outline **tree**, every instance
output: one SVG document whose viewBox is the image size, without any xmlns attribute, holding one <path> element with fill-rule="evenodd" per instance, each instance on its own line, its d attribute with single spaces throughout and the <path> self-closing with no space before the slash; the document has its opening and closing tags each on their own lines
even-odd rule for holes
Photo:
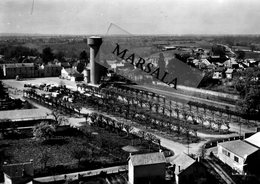
<svg viewBox="0 0 260 184">
<path fill-rule="evenodd" d="M 239 51 L 236 51 L 237 56 L 237 60 L 238 59 L 244 60 L 245 56 L 245 52 L 241 50 L 237 50 Z"/>
<path fill-rule="evenodd" d="M 145 139 L 148 141 L 149 147 L 149 152 L 150 150 L 150 146 L 151 146 L 153 141 L 156 140 L 156 136 L 154 136 L 154 135 L 150 133 L 146 133 L 145 135 Z"/>
<path fill-rule="evenodd" d="M 82 62 L 78 62 L 77 67 L 77 71 L 80 73 L 82 73 L 85 68 L 85 64 Z"/>
<path fill-rule="evenodd" d="M 20 58 L 21 59 L 20 61 L 21 63 L 24 59 L 25 58 L 21 56 L 38 56 L 39 54 L 37 50 L 38 49 L 31 49 L 27 47 L 21 46 L 13 46 L 9 45 L 5 47 L 2 47 L 0 50 L 0 54 L 5 56 L 3 57 L 8 60 L 9 59 L 16 58 L 16 59 Z"/>
<path fill-rule="evenodd" d="M 124 129 L 125 129 L 127 133 L 127 137 L 128 137 L 130 133 L 133 129 L 133 127 L 127 124 L 124 124 Z"/>
<path fill-rule="evenodd" d="M 42 164 L 43 168 L 43 170 L 46 168 L 47 164 L 51 157 L 47 150 L 46 149 L 40 152 L 40 163 Z"/>
<path fill-rule="evenodd" d="M 4 86 L 2 81 L 0 81 L 0 99 L 4 99 L 9 98 L 8 91 L 7 93 L 7 88 Z"/>
<path fill-rule="evenodd" d="M 53 61 L 54 57 L 54 55 L 52 49 L 49 47 L 47 47 L 43 49 L 42 52 L 42 58 L 45 64 L 51 61 Z"/>
<path fill-rule="evenodd" d="M 225 47 L 221 45 L 216 45 L 212 46 L 212 51 L 214 55 L 219 55 L 217 56 L 224 57 L 225 55 Z"/>
<path fill-rule="evenodd" d="M 0 139 L 4 138 L 5 135 L 7 131 L 7 129 L 11 121 L 10 119 L 1 119 L 0 122 Z"/>
<path fill-rule="evenodd" d="M 60 61 L 60 62 L 64 62 L 65 61 L 64 56 L 65 58 L 65 54 L 61 51 L 58 51 L 55 55 L 54 57 Z"/>
<path fill-rule="evenodd" d="M 48 139 L 52 137 L 55 131 L 55 130 L 54 126 L 45 121 L 43 122 L 42 122 L 34 127 L 33 132 L 33 134 L 36 139 L 43 140 Z"/>
<path fill-rule="evenodd" d="M 118 134 L 121 130 L 122 132 L 124 128 L 124 123 L 118 122 L 117 123 Z"/>
<path fill-rule="evenodd" d="M 75 108 L 78 112 L 80 116 L 80 113 L 82 109 L 82 107 L 81 103 L 76 103 L 74 106 L 74 110 Z"/>
<path fill-rule="evenodd" d="M 145 137 L 145 132 L 141 130 L 140 129 L 137 133 L 137 134 L 141 139 L 140 138 L 141 142 L 141 144 L 144 139 Z"/>
<path fill-rule="evenodd" d="M 54 111 L 51 111 L 51 113 L 47 113 L 47 116 L 52 116 L 54 120 L 54 122 L 53 126 L 56 128 L 58 126 L 63 125 L 61 124 L 66 124 L 68 121 L 66 117 L 61 115 L 62 114 L 58 111 L 56 110 L 52 110 Z"/>
<path fill-rule="evenodd" d="M 199 155 L 203 160 L 206 156 L 207 151 L 204 145 L 200 147 L 199 151 Z"/>
<path fill-rule="evenodd" d="M 97 120 L 97 113 L 91 113 L 89 116 L 91 121 L 92 122 L 90 123 L 95 125 L 97 123 L 96 118 Z"/>
<path fill-rule="evenodd" d="M 84 50 L 80 53 L 79 59 L 85 62 L 86 65 L 89 63 L 88 56 L 87 52 Z"/>
<path fill-rule="evenodd" d="M 72 157 L 78 160 L 78 167 L 80 166 L 80 162 L 82 158 L 86 156 L 87 154 L 88 153 L 83 145 L 80 145 L 76 143 L 75 147 L 72 149 L 71 154 Z"/>
<path fill-rule="evenodd" d="M 254 117 L 259 118 L 260 116 L 260 68 L 255 67 L 257 68 L 249 68 L 242 72 L 240 78 L 237 78 L 236 81 L 235 87 L 237 91 L 238 91 L 240 95 L 240 99 L 238 101 L 236 105 L 237 108 L 240 113 L 246 115 L 246 118 L 249 118 Z"/>
<path fill-rule="evenodd" d="M 250 46 L 251 51 L 253 52 L 256 48 L 256 46 L 252 44 Z"/>
</svg>

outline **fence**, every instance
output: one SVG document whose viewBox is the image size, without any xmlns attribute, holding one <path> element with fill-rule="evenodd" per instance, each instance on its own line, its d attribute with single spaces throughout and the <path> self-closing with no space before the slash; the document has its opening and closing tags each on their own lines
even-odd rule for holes
<svg viewBox="0 0 260 184">
<path fill-rule="evenodd" d="M 206 149 L 211 148 L 217 146 L 218 143 L 230 141 L 235 140 L 240 140 L 238 139 L 243 140 L 244 138 L 244 136 L 235 136 L 233 137 L 225 138 L 211 141 L 207 143 L 204 145 Z"/>
</svg>

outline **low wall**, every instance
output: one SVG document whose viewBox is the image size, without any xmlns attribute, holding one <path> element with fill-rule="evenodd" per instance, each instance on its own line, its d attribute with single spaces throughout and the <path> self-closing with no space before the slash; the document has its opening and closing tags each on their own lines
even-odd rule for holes
<svg viewBox="0 0 260 184">
<path fill-rule="evenodd" d="M 86 171 L 72 173 L 64 174 L 59 175 L 51 176 L 44 177 L 34 178 L 34 181 L 46 183 L 49 182 L 57 181 L 70 180 L 77 180 L 80 178 L 86 177 L 95 176 L 99 175 L 103 173 L 109 174 L 123 172 L 127 171 L 128 167 L 127 165 L 123 165 L 121 166 L 117 166 L 106 168 L 99 169 Z"/>
</svg>

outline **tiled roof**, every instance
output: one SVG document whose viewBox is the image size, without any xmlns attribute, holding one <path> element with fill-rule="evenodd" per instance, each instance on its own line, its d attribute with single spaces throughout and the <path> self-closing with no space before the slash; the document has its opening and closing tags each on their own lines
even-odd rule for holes
<svg viewBox="0 0 260 184">
<path fill-rule="evenodd" d="M 182 154 L 181 154 L 174 159 L 172 163 L 173 164 L 175 164 L 175 174 L 179 174 L 180 173 L 191 165 L 195 162 L 195 160 L 186 154 L 184 153 Z"/>
<path fill-rule="evenodd" d="M 260 132 L 258 132 L 248 138 L 244 140 L 247 142 L 256 146 L 260 148 Z"/>
<path fill-rule="evenodd" d="M 28 163 L 11 164 L 7 165 L 3 165 L 3 169 L 4 173 L 8 175 L 11 178 L 24 177 L 29 176 L 33 176 L 33 163 L 31 162 L 26 162 Z"/>
<path fill-rule="evenodd" d="M 34 67 L 34 63 L 14 63 L 10 64 L 5 64 L 5 67 L 7 68 L 11 68 L 26 67 Z"/>
<path fill-rule="evenodd" d="M 164 154 L 161 152 L 157 152 L 155 153 L 142 154 L 132 155 L 131 154 L 130 159 L 132 162 L 133 166 L 149 165 L 153 164 L 166 163 L 166 160 Z"/>
<path fill-rule="evenodd" d="M 229 68 L 226 70 L 226 73 L 233 73 L 234 70 Z"/>
<path fill-rule="evenodd" d="M 219 143 L 219 145 L 220 145 L 224 148 L 228 150 L 236 155 L 241 156 L 239 157 L 245 158 L 249 155 L 250 155 L 255 152 L 259 150 L 258 148 L 252 145 L 250 145 L 250 144 L 240 140 L 233 140 L 235 141 L 230 141 L 222 143 Z"/>
<path fill-rule="evenodd" d="M 80 73 L 76 70 L 77 69 L 72 68 L 64 68 L 64 69 L 70 76 L 81 77 L 84 75 Z"/>
</svg>

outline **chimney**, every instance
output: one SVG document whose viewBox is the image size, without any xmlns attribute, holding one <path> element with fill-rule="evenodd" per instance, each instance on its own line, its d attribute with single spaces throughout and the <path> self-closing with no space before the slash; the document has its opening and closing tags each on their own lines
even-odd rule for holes
<svg viewBox="0 0 260 184">
<path fill-rule="evenodd" d="M 102 43 L 102 39 L 101 37 L 93 36 L 89 38 L 88 39 L 87 41 L 90 48 L 90 69 L 91 67 L 90 76 L 90 82 L 95 85 L 99 81 L 101 77 L 100 76 L 99 65 L 97 63 L 99 60 L 99 49 Z"/>
</svg>

